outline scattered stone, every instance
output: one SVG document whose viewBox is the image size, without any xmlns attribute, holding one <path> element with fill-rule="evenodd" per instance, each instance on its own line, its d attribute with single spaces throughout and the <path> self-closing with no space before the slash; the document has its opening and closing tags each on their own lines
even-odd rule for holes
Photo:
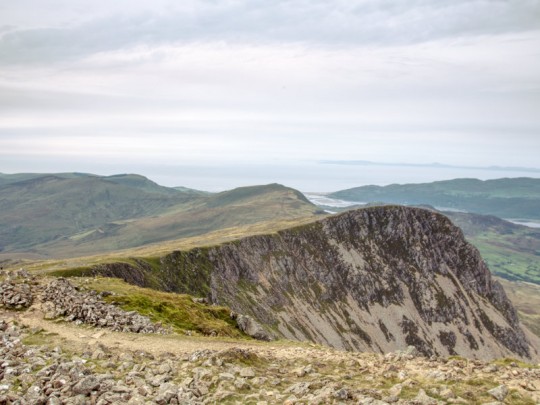
<svg viewBox="0 0 540 405">
<path fill-rule="evenodd" d="M 399 397 L 394 395 L 393 395 L 382 398 L 382 401 L 387 403 L 390 404 L 395 403 L 399 401 Z"/>
<path fill-rule="evenodd" d="M 245 378 L 236 378 L 234 382 L 234 386 L 239 390 L 244 390 L 249 388 L 249 384 L 247 382 Z"/>
<path fill-rule="evenodd" d="M 520 393 L 526 403 L 540 403 L 537 384 L 540 379 L 540 369 L 495 367 L 483 362 L 413 356 L 415 350 L 403 351 L 399 357 L 362 353 L 348 353 L 313 347 L 285 347 L 286 355 L 275 356 L 272 349 L 261 346 L 261 350 L 234 347 L 221 351 L 204 349 L 187 354 L 164 353 L 154 356 L 142 351 L 117 350 L 95 341 L 79 352 L 58 347 L 52 350 L 39 346 L 25 346 L 26 335 L 39 333 L 39 329 L 31 331 L 3 318 L 3 313 L 21 315 L 16 311 L 3 308 L 0 313 L 0 404 L 27 404 L 62 405 L 87 404 L 106 405 L 120 403 L 137 404 L 186 404 L 197 405 L 217 403 L 318 404 L 414 405 L 463 404 L 478 402 L 475 396 L 485 395 L 481 387 L 472 385 L 464 392 L 456 386 L 477 379 L 491 379 L 501 385 L 488 392 L 499 405 L 508 399 L 508 386 Z M 383 389 L 389 378 L 399 378 L 403 379 L 399 384 Z M 407 399 L 409 388 L 419 392 L 414 399 Z M 94 332 L 86 328 L 83 334 L 99 340 Z M 422 387 L 423 381 L 429 381 L 427 394 Z M 449 381 L 444 384 L 435 382 L 443 376 Z M 308 359 L 314 363 L 298 367 Z"/>
<path fill-rule="evenodd" d="M 241 368 L 239 375 L 242 377 L 247 378 L 252 378 L 256 375 L 254 371 L 251 367 Z"/>
<path fill-rule="evenodd" d="M 81 380 L 73 386 L 73 393 L 76 394 L 86 395 L 90 394 L 94 390 L 99 388 L 100 384 L 99 380 L 93 375 L 86 377 Z"/>
<path fill-rule="evenodd" d="M 219 374 L 219 379 L 222 381 L 233 381 L 235 378 L 233 374 L 226 372 Z"/>
<path fill-rule="evenodd" d="M 22 309 L 27 308 L 31 305 L 33 301 L 33 297 L 30 285 L 25 283 L 15 283 L 10 281 L 6 281 L 0 284 L 0 305 L 10 309 L 15 309 L 19 310 Z"/>
<path fill-rule="evenodd" d="M 415 402 L 422 405 L 437 405 L 438 401 L 435 399 L 427 395 L 425 391 L 422 389 L 420 389 L 417 395 L 414 399 Z"/>
<path fill-rule="evenodd" d="M 287 389 L 284 392 L 287 394 L 294 394 L 300 396 L 304 395 L 308 393 L 310 388 L 310 383 L 306 382 L 300 382 L 292 385 Z"/>
<path fill-rule="evenodd" d="M 345 400 L 349 398 L 349 393 L 347 389 L 342 388 L 334 392 L 334 397 L 341 400 Z"/>
<path fill-rule="evenodd" d="M 439 393 L 439 395 L 443 398 L 447 399 L 454 398 L 456 397 L 455 393 L 450 389 L 448 387 L 444 387 Z"/>
<path fill-rule="evenodd" d="M 492 389 L 487 392 L 492 396 L 492 397 L 501 402 L 503 402 L 506 397 L 508 394 L 508 389 L 506 385 L 499 385 L 499 386 Z"/>
<path fill-rule="evenodd" d="M 494 373 L 498 371 L 500 369 L 495 365 L 489 365 L 485 367 L 484 367 L 482 371 L 488 373 Z"/>
<path fill-rule="evenodd" d="M 90 357 L 94 360 L 104 359 L 106 356 L 105 352 L 99 348 L 92 353 L 92 357 Z"/>
<path fill-rule="evenodd" d="M 58 278 L 50 282 L 44 289 L 41 295 L 42 305 L 44 311 L 50 319 L 59 317 L 63 317 L 68 321 L 88 324 L 97 327 L 108 328 L 114 331 L 119 331 L 137 333 L 168 333 L 168 331 L 158 324 L 154 324 L 146 317 L 141 315 L 134 311 L 125 311 L 113 305 L 105 303 L 98 294 L 93 291 L 87 292 L 81 291 L 66 279 L 62 278 Z"/>
</svg>

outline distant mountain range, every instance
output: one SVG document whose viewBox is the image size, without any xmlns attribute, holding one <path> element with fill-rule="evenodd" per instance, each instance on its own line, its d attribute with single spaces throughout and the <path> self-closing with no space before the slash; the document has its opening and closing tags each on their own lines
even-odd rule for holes
<svg viewBox="0 0 540 405">
<path fill-rule="evenodd" d="M 55 256 L 60 257 L 90 254 L 139 246 L 151 243 L 197 235 L 220 229 L 263 221 L 288 219 L 315 215 L 316 208 L 298 191 L 276 184 L 239 188 L 234 190 L 213 194 L 181 187 L 171 188 L 161 186 L 140 175 L 128 174 L 105 176 L 77 173 L 61 173 L 57 174 L 0 174 L 0 254 L 22 252 L 27 256 L 42 257 Z"/>
<path fill-rule="evenodd" d="M 428 204 L 443 209 L 459 210 L 476 213 L 493 215 L 503 218 L 540 220 L 540 179 L 532 178 L 504 178 L 495 180 L 459 179 L 418 184 L 396 184 L 385 186 L 363 186 L 331 193 L 330 197 L 344 200 L 368 203 L 373 202 L 379 202 L 411 205 Z"/>
<path fill-rule="evenodd" d="M 434 162 L 435 163 L 398 163 L 376 162 L 361 160 L 324 160 L 319 163 L 325 164 L 344 165 L 376 166 L 408 167 L 443 168 L 463 169 L 476 170 L 503 171 L 530 172 L 536 172 L 540 173 L 540 168 L 523 167 L 515 166 L 474 166 L 452 165 Z"/>
</svg>

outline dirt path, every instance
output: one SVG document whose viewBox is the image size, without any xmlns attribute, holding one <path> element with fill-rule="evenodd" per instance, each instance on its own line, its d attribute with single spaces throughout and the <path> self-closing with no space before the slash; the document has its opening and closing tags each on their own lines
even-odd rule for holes
<svg viewBox="0 0 540 405">
<path fill-rule="evenodd" d="M 48 340 L 79 351 L 95 347 L 99 344 L 116 351 L 144 351 L 157 356 L 164 353 L 187 354 L 199 350 L 207 350 L 218 351 L 233 348 L 239 348 L 248 349 L 264 357 L 285 358 L 304 358 L 308 355 L 316 356 L 321 354 L 321 350 L 307 344 L 300 344 L 292 342 L 265 342 L 234 340 L 220 338 L 184 336 L 177 334 L 166 335 L 126 333 L 94 328 L 86 325 L 76 325 L 72 323 L 44 319 L 44 313 L 36 305 L 21 313 L 7 313 L 6 315 L 15 319 L 21 324 L 33 329 L 42 330 Z M 332 351 L 336 354 L 342 353 L 325 347 L 324 352 Z"/>
</svg>

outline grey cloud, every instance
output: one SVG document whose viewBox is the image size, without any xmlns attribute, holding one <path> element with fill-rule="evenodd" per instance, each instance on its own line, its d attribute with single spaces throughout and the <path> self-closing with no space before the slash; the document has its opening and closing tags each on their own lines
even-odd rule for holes
<svg viewBox="0 0 540 405">
<path fill-rule="evenodd" d="M 535 0 L 494 1 L 476 0 L 432 0 L 399 1 L 381 0 L 355 1 L 324 0 L 316 1 L 251 1 L 243 0 L 234 2 L 197 2 L 188 10 L 166 11 L 157 7 L 151 12 L 128 14 L 114 14 L 107 17 L 97 16 L 75 26 L 47 26 L 47 21 L 43 22 L 43 28 L 20 27 L 5 33 L 0 37 L 0 64 L 18 63 L 49 62 L 81 57 L 98 52 L 110 51 L 143 44 L 151 45 L 183 41 L 233 41 L 253 43 L 268 42 L 296 42 L 346 46 L 359 44 L 390 45 L 422 42 L 441 38 L 497 34 L 540 29 L 540 2 Z"/>
</svg>

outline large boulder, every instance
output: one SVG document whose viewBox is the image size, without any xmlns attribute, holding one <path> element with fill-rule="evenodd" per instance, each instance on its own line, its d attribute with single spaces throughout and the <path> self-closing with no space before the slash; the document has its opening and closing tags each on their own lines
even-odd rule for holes
<svg viewBox="0 0 540 405">
<path fill-rule="evenodd" d="M 269 341 L 274 340 L 274 337 L 269 333 L 256 321 L 252 317 L 245 315 L 239 315 L 234 316 L 236 320 L 238 326 L 243 332 L 252 337 L 258 340 Z"/>
</svg>

